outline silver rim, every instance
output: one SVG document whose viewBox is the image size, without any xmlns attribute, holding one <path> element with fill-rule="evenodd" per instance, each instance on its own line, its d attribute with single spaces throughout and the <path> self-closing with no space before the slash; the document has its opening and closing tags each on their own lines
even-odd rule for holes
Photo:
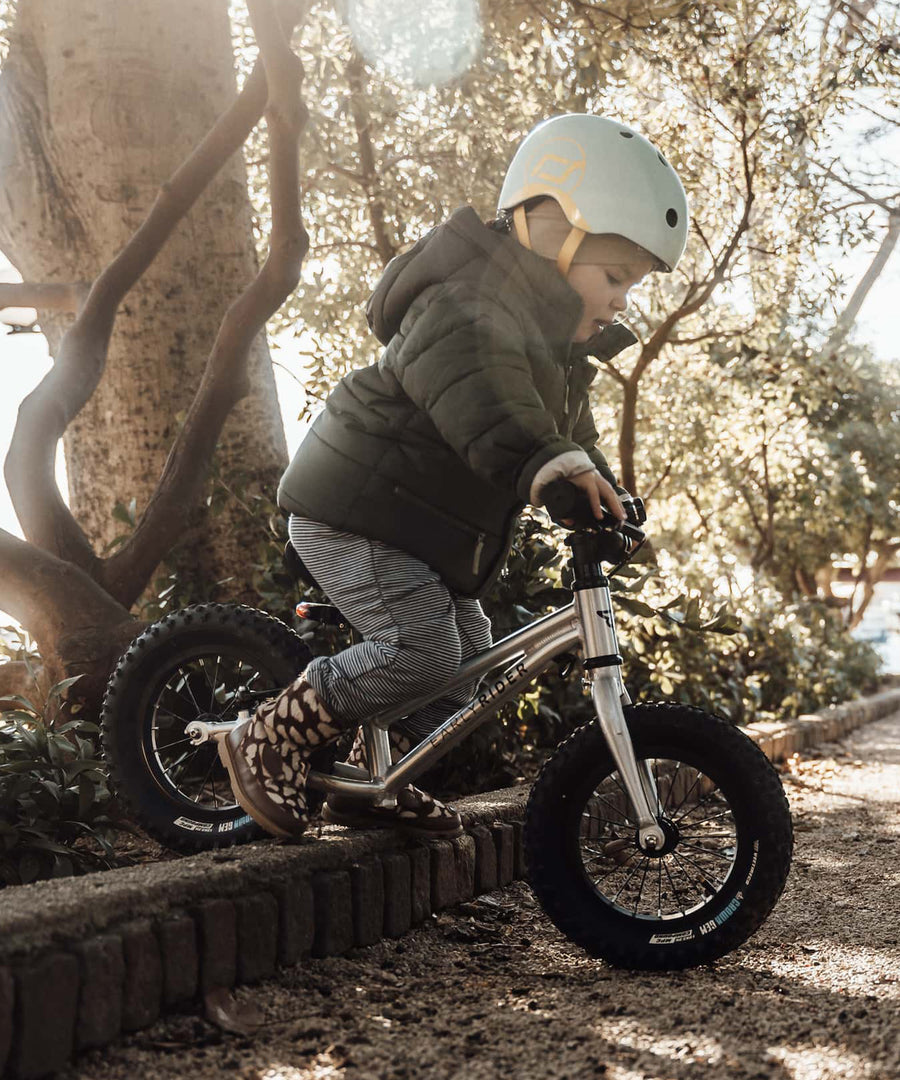
<svg viewBox="0 0 900 1080">
<path fill-rule="evenodd" d="M 185 733 L 187 725 L 198 718 L 219 722 L 234 718 L 236 714 L 234 696 L 238 687 L 261 688 L 265 685 L 257 666 L 238 658 L 217 653 L 183 660 L 170 674 L 158 692 L 151 708 L 149 739 L 154 771 L 158 779 L 170 792 L 195 808 L 217 813 L 226 813 L 240 809 L 231 791 L 227 772 L 219 760 L 216 743 L 210 741 L 194 747 Z"/>
<path fill-rule="evenodd" d="M 683 918 L 703 907 L 725 887 L 734 869 L 738 845 L 737 828 L 731 806 L 715 782 L 695 767 L 670 759 L 647 759 L 658 793 L 657 814 L 666 824 L 671 838 L 660 857 L 643 853 L 636 842 L 636 827 L 619 772 L 612 772 L 594 789 L 581 814 L 579 848 L 584 872 L 598 895 L 613 908 L 633 918 L 664 921 Z"/>
</svg>

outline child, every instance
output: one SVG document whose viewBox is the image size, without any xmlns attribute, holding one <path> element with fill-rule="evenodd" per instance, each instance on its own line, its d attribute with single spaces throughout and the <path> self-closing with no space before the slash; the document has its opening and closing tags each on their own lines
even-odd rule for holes
<svg viewBox="0 0 900 1080">
<path fill-rule="evenodd" d="M 238 801 L 267 831 L 284 836 L 301 834 L 308 820 L 304 786 L 309 752 L 370 716 L 432 692 L 452 679 L 463 661 L 491 645 L 490 624 L 478 603 L 504 566 L 516 518 L 525 504 L 540 505 L 543 486 L 564 477 L 584 492 L 598 518 L 605 507 L 624 519 L 617 483 L 597 443 L 586 390 L 596 371 L 586 355 L 608 359 L 637 339 L 613 320 L 626 306 L 627 291 L 652 270 L 671 272 L 683 252 L 688 220 L 685 192 L 672 168 L 647 140 L 617 121 L 573 113 L 543 122 L 525 138 L 513 158 L 500 195 L 498 221 L 484 225 L 471 208 L 460 209 L 387 267 L 367 307 L 368 322 L 386 348 L 378 363 L 347 375 L 335 388 L 280 482 L 278 503 L 289 512 L 290 541 L 320 586 L 365 639 L 335 656 L 317 657 L 289 687 L 219 744 Z M 459 835 L 461 823 L 457 813 L 412 786 L 398 793 L 396 807 L 370 807 L 330 795 L 325 820 L 355 826 L 392 825 L 426 838 Z M 395 753 L 405 752 L 468 700 L 474 687 L 466 687 L 409 716 L 391 734 Z M 359 735 L 350 760 L 365 762 Z"/>
</svg>

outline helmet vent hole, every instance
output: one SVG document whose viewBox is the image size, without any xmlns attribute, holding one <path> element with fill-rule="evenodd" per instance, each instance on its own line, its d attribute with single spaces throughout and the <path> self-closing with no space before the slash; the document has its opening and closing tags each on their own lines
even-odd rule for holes
<svg viewBox="0 0 900 1080">
<path fill-rule="evenodd" d="M 630 139 L 634 137 L 634 135 L 632 132 L 624 131 L 620 131 L 619 133 L 623 138 Z"/>
<path fill-rule="evenodd" d="M 678 214 L 676 210 L 671 208 L 666 211 L 666 220 L 668 225 L 673 228 L 678 224 Z"/>
<path fill-rule="evenodd" d="M 668 165 L 667 161 L 665 159 L 662 155 L 661 153 L 657 152 L 657 155 L 661 164 L 667 167 Z"/>
</svg>

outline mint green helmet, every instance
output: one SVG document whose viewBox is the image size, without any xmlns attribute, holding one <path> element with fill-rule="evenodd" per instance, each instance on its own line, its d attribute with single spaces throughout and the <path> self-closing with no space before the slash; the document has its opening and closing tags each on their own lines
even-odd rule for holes
<svg viewBox="0 0 900 1080">
<path fill-rule="evenodd" d="M 558 202 L 573 229 L 585 234 L 617 234 L 645 249 L 657 260 L 658 269 L 671 273 L 685 249 L 689 220 L 686 194 L 677 174 L 660 152 L 643 136 L 620 122 L 591 114 L 564 114 L 539 123 L 519 145 L 506 174 L 498 205 L 500 210 L 510 210 L 537 196 L 549 196 Z"/>
</svg>

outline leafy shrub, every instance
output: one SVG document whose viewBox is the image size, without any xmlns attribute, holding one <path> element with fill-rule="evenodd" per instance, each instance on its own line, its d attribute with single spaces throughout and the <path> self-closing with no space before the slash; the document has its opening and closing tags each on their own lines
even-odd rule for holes
<svg viewBox="0 0 900 1080">
<path fill-rule="evenodd" d="M 879 658 L 872 648 L 851 638 L 835 610 L 820 602 L 806 600 L 787 604 L 774 598 L 756 595 L 753 607 L 741 612 L 740 631 L 727 639 L 713 639 L 666 624 L 660 617 L 641 621 L 626 616 L 622 621 L 621 634 L 626 655 L 626 682 L 634 698 L 664 698 L 684 702 L 724 715 L 736 723 L 783 719 L 853 698 L 876 688 Z"/>
<path fill-rule="evenodd" d="M 68 688 L 78 677 L 60 682 L 49 691 L 45 706 L 40 710 L 25 697 L 4 698 L 18 707 L 0 714 L 0 886 L 23 884 L 43 878 L 61 877 L 111 865 L 112 858 L 111 838 L 113 827 L 108 817 L 111 798 L 104 767 L 98 759 L 98 727 L 77 716 L 63 719 L 63 705 Z"/>
</svg>

